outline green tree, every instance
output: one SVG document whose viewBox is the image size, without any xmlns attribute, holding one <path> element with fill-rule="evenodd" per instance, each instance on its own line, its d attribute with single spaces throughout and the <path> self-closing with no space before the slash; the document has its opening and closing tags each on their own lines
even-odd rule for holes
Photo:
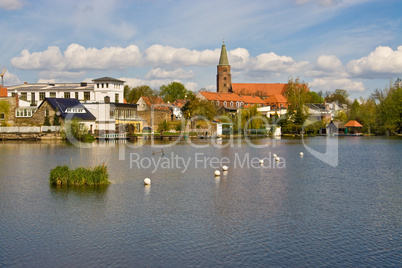
<svg viewBox="0 0 402 268">
<path fill-rule="evenodd" d="M 288 81 L 288 86 L 284 94 L 287 99 L 288 108 L 286 115 L 287 120 L 291 120 L 295 124 L 296 132 L 300 132 L 304 123 L 309 116 L 308 112 L 308 108 L 306 105 L 310 99 L 308 84 L 304 82 L 301 82 L 299 78 L 295 79 L 291 78 Z"/>
<path fill-rule="evenodd" d="M 326 94 L 325 98 L 326 102 L 337 102 L 341 104 L 347 104 L 349 103 L 348 98 L 349 98 L 349 94 L 346 90 L 340 89 L 336 89 L 335 92 L 331 93 L 330 92 L 326 92 Z"/>
<path fill-rule="evenodd" d="M 363 126 L 363 132 L 366 133 L 370 133 L 375 132 L 378 130 L 377 119 L 376 121 L 377 113 L 377 106 L 374 100 L 370 98 L 369 97 L 366 101 L 362 98 L 361 97 L 361 101 L 359 113 L 359 121 Z"/>
<path fill-rule="evenodd" d="M 356 98 L 352 104 L 351 104 L 350 108 L 349 115 L 348 119 L 350 120 L 354 120 L 361 121 L 359 120 L 360 110 L 360 104 Z"/>
<path fill-rule="evenodd" d="M 173 82 L 169 84 L 160 86 L 160 90 L 159 95 L 163 98 L 164 102 L 173 102 L 177 99 L 184 99 L 189 92 L 185 87 L 184 85 L 178 82 Z"/>
<path fill-rule="evenodd" d="M 7 117 L 10 110 L 10 103 L 8 101 L 4 100 L 0 101 L 0 115 L 1 113 L 4 120 L 2 123 L 2 126 L 5 126 L 6 124 Z"/>
<path fill-rule="evenodd" d="M 311 92 L 308 92 L 309 96 L 309 101 L 307 102 L 312 103 L 324 103 L 325 99 L 322 96 L 322 91 L 320 96 L 320 94 L 313 91 L 309 91 Z"/>
<path fill-rule="evenodd" d="M 58 109 L 56 109 L 56 111 L 54 115 L 53 122 L 53 126 L 60 126 L 60 115 L 57 114 L 60 113 Z"/>
<path fill-rule="evenodd" d="M 44 124 L 42 125 L 47 126 L 51 126 L 50 119 L 48 113 L 49 115 L 49 112 L 46 108 L 46 113 L 44 121 Z"/>
<path fill-rule="evenodd" d="M 209 101 L 205 100 L 201 100 L 197 98 L 194 98 L 194 99 L 187 102 L 181 109 L 185 118 L 189 119 L 196 115 L 205 117 L 210 120 L 211 120 L 215 117 L 216 113 L 215 107 Z"/>
<path fill-rule="evenodd" d="M 156 95 L 153 89 L 146 85 L 142 85 L 142 86 L 133 87 L 133 88 L 126 92 L 125 91 L 125 96 L 127 103 L 135 103 L 139 100 L 141 96 L 148 96 L 148 97 Z"/>
<path fill-rule="evenodd" d="M 339 110 L 341 111 L 337 111 L 334 116 L 333 120 L 336 121 L 340 121 L 344 123 L 346 123 L 348 119 L 347 114 L 343 111 Z"/>
</svg>

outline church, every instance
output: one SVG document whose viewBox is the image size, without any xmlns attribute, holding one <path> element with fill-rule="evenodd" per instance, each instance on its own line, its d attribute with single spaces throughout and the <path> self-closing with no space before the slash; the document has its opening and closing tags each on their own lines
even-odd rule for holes
<svg viewBox="0 0 402 268">
<path fill-rule="evenodd" d="M 216 83 L 217 93 L 209 92 L 200 92 L 197 97 L 208 100 L 215 103 L 215 105 L 222 105 L 225 103 L 232 103 L 227 100 L 232 99 L 237 104 L 235 108 L 246 107 L 251 105 L 264 106 L 270 106 L 271 110 L 278 109 L 286 109 L 287 105 L 287 101 L 284 95 L 287 88 L 288 84 L 276 83 L 232 83 L 231 68 L 228 58 L 225 43 L 222 44 L 222 45 L 219 63 L 217 67 L 217 85 Z M 242 102 L 241 99 L 247 97 L 248 101 L 243 103 L 248 105 L 241 106 Z M 229 106 L 228 108 L 233 108 Z"/>
</svg>

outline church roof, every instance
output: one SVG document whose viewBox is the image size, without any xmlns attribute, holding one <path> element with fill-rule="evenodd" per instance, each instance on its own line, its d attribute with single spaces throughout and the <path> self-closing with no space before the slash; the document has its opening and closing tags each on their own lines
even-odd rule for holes
<svg viewBox="0 0 402 268">
<path fill-rule="evenodd" d="M 273 94 L 275 95 L 270 95 L 269 97 L 265 99 L 265 101 L 267 104 L 276 103 L 285 103 L 286 105 L 287 101 L 286 99 L 283 95 L 277 94 Z"/>
<path fill-rule="evenodd" d="M 224 43 L 222 45 L 220 58 L 219 65 L 229 65 L 229 63 L 227 55 L 226 47 Z"/>
<path fill-rule="evenodd" d="M 285 92 L 287 88 L 288 84 L 278 83 L 232 83 L 232 89 L 234 93 L 241 94 L 265 96 L 276 95 L 283 95 Z"/>
</svg>

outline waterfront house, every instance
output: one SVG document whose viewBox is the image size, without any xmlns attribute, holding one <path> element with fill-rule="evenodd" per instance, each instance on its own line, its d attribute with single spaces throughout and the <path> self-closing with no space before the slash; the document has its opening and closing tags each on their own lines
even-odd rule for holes
<svg viewBox="0 0 402 268">
<path fill-rule="evenodd" d="M 345 124 L 345 126 L 350 134 L 361 134 L 363 126 L 358 122 L 355 120 L 351 120 Z"/>
<path fill-rule="evenodd" d="M 60 124 L 64 124 L 68 121 L 74 118 L 78 118 L 81 124 L 86 126 L 91 133 L 94 128 L 96 117 L 83 105 L 76 99 L 54 98 L 45 98 L 30 119 L 30 122 L 34 125 L 43 125 L 47 117 L 51 125 L 55 124 L 56 117 L 59 117 Z"/>
<path fill-rule="evenodd" d="M 47 98 L 58 98 L 75 99 L 89 103 L 103 102 L 105 97 L 108 96 L 116 103 L 124 103 L 124 81 L 109 77 L 104 77 L 92 80 L 92 83 L 88 82 L 72 83 L 25 83 L 21 85 L 11 86 L 7 88 L 7 96 L 11 97 L 17 94 L 19 95 L 19 99 L 29 102 L 31 107 L 39 107 L 42 102 Z"/>
<path fill-rule="evenodd" d="M 346 128 L 344 123 L 339 121 L 332 121 L 326 126 L 328 127 L 320 129 L 320 134 L 324 135 L 328 135 L 332 136 L 334 135 L 345 134 L 345 132 Z"/>
</svg>

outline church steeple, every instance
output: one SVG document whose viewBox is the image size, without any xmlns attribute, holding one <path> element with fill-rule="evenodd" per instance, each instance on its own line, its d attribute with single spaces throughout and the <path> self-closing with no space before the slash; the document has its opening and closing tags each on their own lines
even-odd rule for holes
<svg viewBox="0 0 402 268">
<path fill-rule="evenodd" d="M 223 42 L 221 50 L 220 61 L 219 59 L 219 64 L 217 67 L 217 92 L 232 92 L 231 76 L 230 67 L 227 55 L 226 47 L 224 42 Z"/>
<path fill-rule="evenodd" d="M 221 50 L 220 60 L 219 61 L 219 65 L 229 65 L 229 63 L 227 55 L 226 47 L 224 43 L 225 42 L 223 42 Z"/>
</svg>

